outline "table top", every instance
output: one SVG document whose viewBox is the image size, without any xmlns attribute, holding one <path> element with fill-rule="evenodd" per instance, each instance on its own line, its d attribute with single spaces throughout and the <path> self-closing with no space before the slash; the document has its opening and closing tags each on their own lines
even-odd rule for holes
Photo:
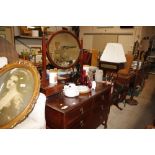
<svg viewBox="0 0 155 155">
<path fill-rule="evenodd" d="M 67 97 L 62 93 L 64 92 L 61 92 L 57 94 L 47 97 L 46 106 L 50 106 L 49 107 L 61 112 L 64 113 L 75 108 L 76 107 L 80 106 L 83 102 L 91 100 L 92 98 L 101 93 L 112 88 L 111 87 L 110 85 L 107 85 L 103 83 L 98 82 L 95 90 L 91 90 L 89 93 L 83 94 L 78 95 L 80 96 L 74 97 Z"/>
</svg>

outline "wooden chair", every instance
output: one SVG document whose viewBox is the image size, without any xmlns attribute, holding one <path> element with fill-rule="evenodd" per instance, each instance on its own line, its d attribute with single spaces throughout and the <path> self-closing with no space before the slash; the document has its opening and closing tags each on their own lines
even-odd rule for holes
<svg viewBox="0 0 155 155">
<path fill-rule="evenodd" d="M 134 76 L 130 71 L 130 70 L 134 56 L 130 54 L 126 54 L 126 60 L 127 60 L 125 64 L 123 69 L 118 70 L 117 75 L 116 73 L 117 77 L 115 78 L 114 87 L 114 88 L 112 96 L 112 104 L 116 105 L 121 111 L 123 109 L 121 108 L 120 108 L 118 104 L 120 104 L 118 103 L 124 101 L 128 92 L 129 88 L 129 86 Z"/>
<path fill-rule="evenodd" d="M 126 54 L 125 57 L 126 55 L 126 60 L 127 60 L 124 66 L 124 68 L 119 70 L 117 74 L 119 75 L 117 76 L 125 76 L 129 75 L 129 72 L 134 58 L 132 54 Z"/>
</svg>

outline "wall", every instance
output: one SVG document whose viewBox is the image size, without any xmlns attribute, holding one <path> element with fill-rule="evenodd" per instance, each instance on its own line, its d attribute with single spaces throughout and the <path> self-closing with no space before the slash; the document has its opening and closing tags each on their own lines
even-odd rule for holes
<svg viewBox="0 0 155 155">
<path fill-rule="evenodd" d="M 123 44 L 124 49 L 125 53 L 132 53 L 133 47 L 136 40 L 140 39 L 141 35 L 142 27 L 124 28 L 124 29 L 119 27 L 119 26 L 98 26 L 81 26 L 80 29 L 80 38 L 83 39 L 83 48 L 90 49 L 97 49 L 102 52 L 107 42 L 118 42 Z"/>
<path fill-rule="evenodd" d="M 117 42 L 122 43 L 125 51 L 125 53 L 132 53 L 134 42 L 138 40 L 141 41 L 142 38 L 146 37 L 150 37 L 153 35 L 155 35 L 155 27 L 139 26 L 134 26 L 134 28 L 124 29 L 123 29 L 118 26 L 81 26 L 80 29 L 80 35 L 79 40 L 83 39 L 83 48 L 88 49 L 97 49 L 102 52 L 107 42 Z M 41 39 L 21 39 L 22 42 L 31 47 L 41 47 Z M 24 50 L 28 50 L 30 49 L 20 43 L 16 40 L 15 43 L 16 48 L 18 52 L 19 53 L 20 53 Z M 62 26 L 53 26 L 48 28 L 48 32 L 52 32 L 51 33 L 62 29 Z M 71 27 L 67 26 L 65 27 L 69 29 L 69 31 L 72 31 Z"/>
<path fill-rule="evenodd" d="M 155 27 L 151 26 L 146 26 L 142 28 L 141 33 L 141 39 L 145 37 L 149 37 L 150 39 L 154 34 L 155 36 Z"/>
<path fill-rule="evenodd" d="M 107 34 L 103 35 L 94 35 L 93 38 L 93 44 L 92 45 L 93 49 L 98 49 L 99 51 L 103 51 L 105 46 L 106 46 L 107 42 L 117 42 L 118 37 L 116 37 L 118 36 L 114 34 L 110 35 L 105 35 Z"/>
<path fill-rule="evenodd" d="M 16 39 L 15 40 L 15 47 L 17 51 L 19 54 L 24 51 L 26 51 L 30 52 L 30 47 L 40 47 L 41 49 L 42 45 L 41 37 L 39 38 L 20 38 L 16 36 L 20 36 L 21 35 L 20 32 L 19 27 L 15 26 L 17 27 L 14 27 L 14 35 L 18 38 Z M 52 27 L 48 27 L 47 30 L 49 34 L 48 37 L 50 37 L 50 35 L 54 32 L 61 30 L 62 30 L 62 26 L 50 26 Z M 70 31 L 72 31 L 71 27 L 64 26 L 64 28 L 66 28 Z"/>
<path fill-rule="evenodd" d="M 30 52 L 30 48 L 27 47 L 40 47 L 41 48 L 42 47 L 41 40 L 42 39 L 27 39 L 17 38 L 19 39 L 15 39 L 15 47 L 17 51 L 19 54 L 24 51 Z M 19 40 L 21 41 L 18 41 Z M 26 45 L 23 45 L 24 44 Z"/>
</svg>

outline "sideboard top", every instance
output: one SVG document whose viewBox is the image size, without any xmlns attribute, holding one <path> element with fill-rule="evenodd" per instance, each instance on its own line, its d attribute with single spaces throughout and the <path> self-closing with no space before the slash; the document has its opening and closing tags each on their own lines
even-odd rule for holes
<svg viewBox="0 0 155 155">
<path fill-rule="evenodd" d="M 64 92 L 61 92 L 57 94 L 47 97 L 46 106 L 49 106 L 51 108 L 61 112 L 64 113 L 73 109 L 76 107 L 80 106 L 83 102 L 89 102 L 89 100 L 90 100 L 97 95 L 99 95 L 99 94 L 104 92 L 112 88 L 111 87 L 110 85 L 107 85 L 103 83 L 97 83 L 97 86 L 95 90 L 91 90 L 90 93 L 83 94 L 76 97 L 70 98 L 72 97 L 67 97 L 62 93 Z"/>
</svg>

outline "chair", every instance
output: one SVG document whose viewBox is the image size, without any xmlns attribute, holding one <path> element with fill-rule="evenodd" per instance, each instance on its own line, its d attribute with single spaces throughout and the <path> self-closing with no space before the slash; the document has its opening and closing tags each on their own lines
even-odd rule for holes
<svg viewBox="0 0 155 155">
<path fill-rule="evenodd" d="M 123 109 L 118 106 L 118 103 L 124 101 L 128 92 L 130 83 L 134 76 L 131 72 L 130 74 L 130 69 L 134 58 L 132 54 L 126 54 L 125 57 L 126 55 L 126 60 L 127 60 L 125 64 L 123 69 L 118 70 L 117 75 L 117 77 L 115 79 L 114 86 L 114 90 L 112 96 L 112 100 L 113 104 L 117 106 L 121 111 Z"/>
<path fill-rule="evenodd" d="M 90 50 L 92 51 L 91 65 L 92 66 L 98 66 L 99 64 L 98 63 L 99 55 L 99 51 L 95 49 Z"/>
<path fill-rule="evenodd" d="M 129 75 L 129 72 L 134 58 L 132 54 L 126 54 L 125 56 L 127 61 L 126 62 L 123 69 L 118 70 L 118 76 L 124 76 L 122 75 L 126 76 Z"/>
<path fill-rule="evenodd" d="M 45 111 L 46 96 L 44 94 L 40 93 L 36 103 L 33 109 L 25 119 L 20 123 L 15 126 L 14 129 L 41 129 L 46 128 Z M 7 64 L 7 63 L 11 63 L 18 60 L 18 55 L 16 51 L 12 45 L 9 42 L 2 38 L 0 38 L 0 62 L 1 66 L 0 68 Z"/>
<path fill-rule="evenodd" d="M 88 50 L 84 50 L 83 53 L 83 59 L 82 57 L 84 65 L 91 65 L 92 52 L 91 54 Z"/>
</svg>

